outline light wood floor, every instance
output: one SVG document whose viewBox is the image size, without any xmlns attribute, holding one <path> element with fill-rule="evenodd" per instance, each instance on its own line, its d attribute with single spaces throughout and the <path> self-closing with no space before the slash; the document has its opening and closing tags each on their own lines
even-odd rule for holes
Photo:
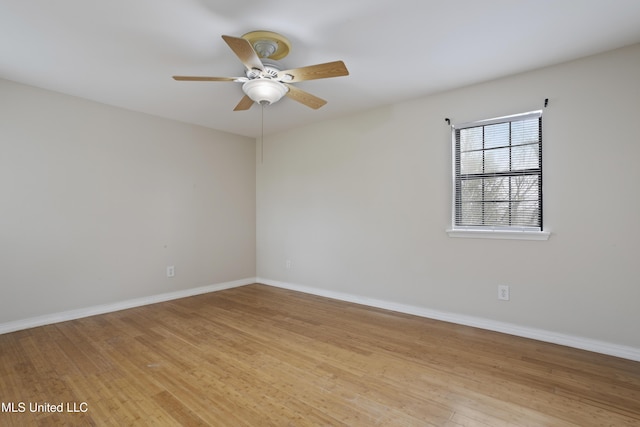
<svg viewBox="0 0 640 427">
<path fill-rule="evenodd" d="M 259 285 L 252 285 L 209 294 L 0 335 L 0 389 L 4 412 L 0 414 L 0 425 L 118 425 L 304 426 L 308 425 L 399 426 L 640 426 L 640 363 L 539 342 Z M 30 405 L 45 404 L 87 412 L 31 412 Z M 19 409 L 22 402 L 25 412 L 6 412 Z"/>
</svg>

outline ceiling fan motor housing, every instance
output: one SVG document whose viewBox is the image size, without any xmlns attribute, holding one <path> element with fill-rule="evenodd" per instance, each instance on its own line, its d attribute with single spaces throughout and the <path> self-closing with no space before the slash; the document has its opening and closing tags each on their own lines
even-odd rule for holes
<svg viewBox="0 0 640 427">
<path fill-rule="evenodd" d="M 267 78 L 277 78 L 278 74 L 283 68 L 279 62 L 274 60 L 266 59 L 262 59 L 263 66 L 263 70 L 253 69 L 247 69 L 245 73 L 249 79 L 254 79 L 262 77 Z"/>
</svg>

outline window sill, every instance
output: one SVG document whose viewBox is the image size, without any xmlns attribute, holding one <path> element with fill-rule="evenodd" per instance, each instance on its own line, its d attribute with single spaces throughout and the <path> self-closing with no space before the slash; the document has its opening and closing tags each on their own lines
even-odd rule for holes
<svg viewBox="0 0 640 427">
<path fill-rule="evenodd" d="M 446 231 L 449 237 L 458 238 L 474 238 L 497 239 L 522 240 L 548 240 L 550 236 L 550 232 L 542 231 L 517 231 L 495 230 L 467 229 L 447 229 Z"/>
</svg>

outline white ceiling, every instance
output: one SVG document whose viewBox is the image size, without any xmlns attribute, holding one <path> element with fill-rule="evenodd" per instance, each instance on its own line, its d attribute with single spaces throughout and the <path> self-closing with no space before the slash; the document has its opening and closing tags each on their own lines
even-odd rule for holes
<svg viewBox="0 0 640 427">
<path fill-rule="evenodd" d="M 286 98 L 264 109 L 264 132 L 270 133 L 482 81 L 537 68 L 640 42 L 640 0 L 325 0 L 312 2 L 291 0 L 0 0 L 0 77 L 120 107 L 248 136 L 259 136 L 261 129 L 261 108 L 256 105 L 244 112 L 231 111 L 243 95 L 239 82 L 175 82 L 171 75 L 242 76 L 244 68 L 220 36 L 224 34 L 238 36 L 255 29 L 279 32 L 292 41 L 291 53 L 282 61 L 286 69 L 343 59 L 351 74 L 346 77 L 300 82 L 297 86 L 329 102 L 317 111 Z"/>
</svg>

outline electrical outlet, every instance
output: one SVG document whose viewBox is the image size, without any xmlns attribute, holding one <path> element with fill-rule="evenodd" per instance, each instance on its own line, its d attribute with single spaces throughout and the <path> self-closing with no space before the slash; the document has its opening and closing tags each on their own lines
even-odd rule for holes
<svg viewBox="0 0 640 427">
<path fill-rule="evenodd" d="M 285 265 L 286 263 L 286 269 L 288 270 L 292 269 L 292 261 L 289 259 L 287 259 Z"/>
<path fill-rule="evenodd" d="M 175 267 L 173 266 L 167 266 L 166 271 L 166 276 L 169 278 L 171 278 L 175 276 Z"/>
<path fill-rule="evenodd" d="M 510 299 L 510 290 L 508 285 L 499 285 L 498 288 L 498 299 L 500 300 L 509 301 Z"/>
</svg>

